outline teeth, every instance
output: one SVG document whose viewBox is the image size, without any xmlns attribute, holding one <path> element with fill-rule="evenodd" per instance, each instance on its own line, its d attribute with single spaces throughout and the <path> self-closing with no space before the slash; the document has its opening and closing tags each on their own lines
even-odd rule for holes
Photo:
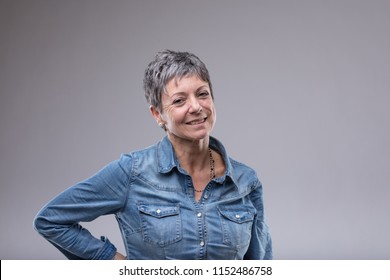
<svg viewBox="0 0 390 280">
<path fill-rule="evenodd" d="M 189 122 L 190 125 L 191 123 L 191 125 L 203 123 L 205 119 L 200 119 L 202 120 L 197 120 Z"/>
</svg>

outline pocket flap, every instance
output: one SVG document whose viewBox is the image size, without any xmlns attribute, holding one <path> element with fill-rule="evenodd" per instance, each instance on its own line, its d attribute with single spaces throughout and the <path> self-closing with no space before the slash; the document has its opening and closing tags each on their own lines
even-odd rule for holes
<svg viewBox="0 0 390 280">
<path fill-rule="evenodd" d="M 179 205 L 162 205 L 142 204 L 138 204 L 138 210 L 143 213 L 157 218 L 161 218 L 169 216 L 178 215 L 179 213 Z"/>
<path fill-rule="evenodd" d="M 237 223 L 242 223 L 249 222 L 253 221 L 255 213 L 253 209 L 249 207 L 224 207 L 222 206 L 218 208 L 218 209 L 221 215 L 228 219 Z"/>
</svg>

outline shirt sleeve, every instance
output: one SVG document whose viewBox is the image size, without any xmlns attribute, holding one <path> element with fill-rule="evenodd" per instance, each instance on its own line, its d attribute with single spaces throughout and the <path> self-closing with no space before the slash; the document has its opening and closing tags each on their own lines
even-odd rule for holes
<svg viewBox="0 0 390 280">
<path fill-rule="evenodd" d="M 97 238 L 92 235 L 87 229 L 80 225 L 80 222 L 88 222 L 93 220 L 100 216 L 117 213 L 123 208 L 126 202 L 131 169 L 131 157 L 128 155 L 123 155 L 120 159 L 109 164 L 93 176 L 69 188 L 61 193 L 49 202 L 39 211 L 34 220 L 34 227 L 40 234 L 58 249 L 69 259 L 113 259 L 116 252 L 116 247 L 105 237 Z"/>
<path fill-rule="evenodd" d="M 251 200 L 257 211 L 252 229 L 252 235 L 250 244 L 248 250 L 245 255 L 243 259 L 254 260 L 268 260 L 273 259 L 272 242 L 271 236 L 268 225 L 266 222 L 264 211 L 263 195 L 263 191 L 262 186 L 259 180 L 257 180 L 253 189 L 250 195 L 251 196 Z"/>
</svg>

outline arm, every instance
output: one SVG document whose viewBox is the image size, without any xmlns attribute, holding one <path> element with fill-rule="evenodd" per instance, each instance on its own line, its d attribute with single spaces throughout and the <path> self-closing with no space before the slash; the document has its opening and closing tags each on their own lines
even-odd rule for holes
<svg viewBox="0 0 390 280">
<path fill-rule="evenodd" d="M 251 200 L 257 211 L 254 222 L 252 228 L 252 235 L 250 244 L 248 250 L 245 255 L 243 259 L 253 259 L 251 260 L 265 259 L 265 260 L 273 258 L 272 246 L 272 242 L 271 237 L 268 226 L 265 220 L 263 199 L 263 195 L 262 186 L 259 180 L 256 181 L 254 189 L 250 195 Z"/>
<path fill-rule="evenodd" d="M 34 221 L 34 226 L 37 231 L 65 255 L 68 259 L 114 259 L 116 252 L 116 248 L 107 238 L 103 237 L 99 239 L 94 237 L 89 231 L 81 226 L 79 222 L 88 222 L 93 220 L 102 215 L 113 214 L 120 211 L 125 205 L 127 196 L 129 180 L 129 174 L 131 167 L 131 158 L 128 156 L 122 156 L 119 160 L 111 163 L 90 178 L 75 185 L 69 188 L 60 194 L 43 207 L 37 215 Z"/>
<path fill-rule="evenodd" d="M 114 257 L 114 260 L 126 260 L 126 257 L 120 253 L 117 252 Z"/>
</svg>

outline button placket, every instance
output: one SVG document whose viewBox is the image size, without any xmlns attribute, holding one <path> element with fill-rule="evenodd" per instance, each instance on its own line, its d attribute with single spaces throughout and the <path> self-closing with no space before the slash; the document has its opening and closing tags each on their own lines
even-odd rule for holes
<svg viewBox="0 0 390 280">
<path fill-rule="evenodd" d="M 206 250 L 205 245 L 206 247 L 205 237 L 206 239 L 206 228 L 204 218 L 203 207 L 203 203 L 198 203 L 200 204 L 196 204 L 196 212 L 195 212 L 197 223 L 198 233 L 199 259 L 204 259 L 206 254 L 205 252 Z"/>
</svg>

